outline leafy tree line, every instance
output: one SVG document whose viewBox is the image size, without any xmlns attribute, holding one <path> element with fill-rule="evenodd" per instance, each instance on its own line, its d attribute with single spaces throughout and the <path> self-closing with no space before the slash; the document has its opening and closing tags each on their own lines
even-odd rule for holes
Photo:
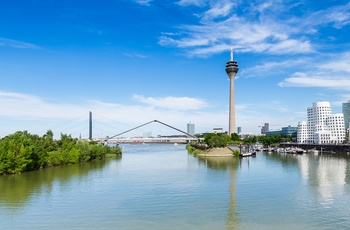
<svg viewBox="0 0 350 230">
<path fill-rule="evenodd" d="M 37 135 L 33 135 L 25 131 L 20 131 L 5 137 L 0 140 L 0 175 L 5 174 L 13 174 L 43 168 L 72 163 L 73 164 L 85 161 L 104 158 L 107 155 L 114 155 L 121 156 L 121 149 L 118 147 L 113 147 L 92 142 L 80 141 L 71 137 L 71 135 L 61 134 L 61 140 L 53 140 L 53 133 L 50 129 L 41 137 Z"/>
<path fill-rule="evenodd" d="M 270 146 L 274 145 L 278 146 L 281 142 L 290 142 L 292 141 L 292 137 L 289 136 L 287 137 L 277 134 L 275 134 L 271 136 L 255 136 L 247 138 L 245 138 L 242 140 L 244 144 L 252 144 L 258 142 L 262 143 L 265 146 Z"/>
<path fill-rule="evenodd" d="M 204 141 L 203 141 L 205 145 L 198 145 L 194 146 L 200 149 L 205 147 L 206 148 L 210 148 L 225 147 L 228 145 L 248 144 L 252 144 L 258 142 L 262 143 L 264 146 L 279 145 L 279 143 L 284 142 L 292 141 L 292 137 L 284 137 L 280 135 L 276 134 L 272 136 L 254 136 L 241 139 L 237 133 L 233 133 L 229 135 L 221 133 L 214 134 L 216 133 L 208 133 L 200 137 L 204 137 Z"/>
</svg>

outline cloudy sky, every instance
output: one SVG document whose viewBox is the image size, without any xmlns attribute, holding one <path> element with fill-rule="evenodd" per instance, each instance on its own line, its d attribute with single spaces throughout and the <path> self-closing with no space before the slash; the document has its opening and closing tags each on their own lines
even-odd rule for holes
<svg viewBox="0 0 350 230">
<path fill-rule="evenodd" d="M 65 133 L 88 138 L 88 111 L 93 113 L 94 137 L 114 135 L 153 120 L 158 120 L 185 131 L 187 123 L 195 123 L 196 133 L 210 131 L 214 128 L 228 129 L 229 80 L 224 69 L 230 57 L 230 44 L 235 49 L 234 57 L 240 68 L 235 80 L 236 124 L 246 133 L 260 134 L 260 126 L 267 122 L 274 131 L 288 125 L 296 126 L 298 121 L 306 119 L 306 109 L 317 101 L 330 101 L 334 113 L 341 113 L 341 104 L 350 100 L 350 2 L 343 0 L 179 0 L 106 0 L 102 1 L 64 0 L 2 0 L 0 10 L 0 137 L 23 129 L 41 135 L 50 129 L 57 135 Z M 174 134 L 162 126 L 150 124 L 127 135 L 141 135 L 145 132 L 150 132 L 154 135 Z"/>
</svg>

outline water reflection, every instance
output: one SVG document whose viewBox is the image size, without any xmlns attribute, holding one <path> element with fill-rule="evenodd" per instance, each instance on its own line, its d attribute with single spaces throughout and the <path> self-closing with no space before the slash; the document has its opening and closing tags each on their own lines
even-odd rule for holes
<svg viewBox="0 0 350 230">
<path fill-rule="evenodd" d="M 272 152 L 265 155 L 266 158 L 275 162 L 282 163 L 283 168 L 286 169 L 297 169 L 298 167 L 298 155 L 294 154 L 280 153 L 276 152 Z"/>
<path fill-rule="evenodd" d="M 184 147 L 179 145 L 142 145 L 138 146 L 126 146 L 122 161 L 93 162 L 87 164 L 58 167 L 14 176 L 0 177 L 0 222 L 3 229 L 134 229 L 287 229 L 348 229 L 349 223 L 350 182 L 349 156 L 320 155 L 298 155 L 274 153 L 259 153 L 255 158 L 217 157 L 205 158 L 189 156 Z"/>
<path fill-rule="evenodd" d="M 50 194 L 55 186 L 56 185 L 63 185 L 68 183 L 74 179 L 81 180 L 86 177 L 91 173 L 102 170 L 111 159 L 107 159 L 96 161 L 72 165 L 67 165 L 56 167 L 33 171 L 16 175 L 8 175 L 0 176 L 0 206 L 4 206 L 11 207 L 12 210 L 19 208 L 27 204 L 35 194 L 45 193 Z M 112 159 L 118 161 L 120 159 Z"/>
<path fill-rule="evenodd" d="M 231 178 L 230 183 L 230 199 L 229 206 L 228 215 L 226 223 L 227 229 L 232 230 L 240 229 L 239 228 L 239 222 L 236 201 L 236 171 L 242 160 L 241 158 L 233 157 L 200 157 L 198 158 L 200 162 L 204 162 L 207 166 L 209 168 L 217 170 L 229 170 Z"/>
<path fill-rule="evenodd" d="M 344 189 L 346 184 L 349 184 L 349 159 L 345 154 L 343 157 L 328 155 L 321 155 L 317 156 L 309 155 L 303 155 L 298 158 L 300 168 L 300 172 L 303 180 L 309 183 L 311 187 L 318 194 L 314 194 L 319 198 L 321 205 L 330 205 L 334 203 L 334 198 L 345 193 Z M 313 160 L 309 160 L 312 156 Z"/>
</svg>

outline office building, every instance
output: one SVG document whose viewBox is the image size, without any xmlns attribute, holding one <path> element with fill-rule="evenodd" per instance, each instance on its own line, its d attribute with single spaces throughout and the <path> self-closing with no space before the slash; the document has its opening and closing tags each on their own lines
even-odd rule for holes
<svg viewBox="0 0 350 230">
<path fill-rule="evenodd" d="M 288 127 L 282 127 L 282 130 L 272 131 L 266 131 L 266 136 L 271 136 L 276 135 L 274 134 L 281 135 L 283 137 L 289 137 L 296 138 L 297 136 L 297 132 L 298 128 L 297 127 L 293 127 L 289 125 Z"/>
<path fill-rule="evenodd" d="M 187 124 L 187 133 L 193 136 L 195 135 L 195 124 L 194 124 L 190 122 L 190 123 Z"/>
<path fill-rule="evenodd" d="M 332 114 L 331 106 L 329 102 L 315 102 L 312 107 L 307 108 L 307 121 L 302 121 L 298 122 L 297 141 L 299 143 L 330 144 L 343 143 L 345 139 L 345 135 L 344 116 L 342 113 L 336 114 Z"/>
<path fill-rule="evenodd" d="M 347 130 L 349 129 L 350 119 L 350 99 L 348 102 L 344 103 L 342 103 L 342 112 L 344 116 L 344 121 L 346 131 Z"/>
</svg>

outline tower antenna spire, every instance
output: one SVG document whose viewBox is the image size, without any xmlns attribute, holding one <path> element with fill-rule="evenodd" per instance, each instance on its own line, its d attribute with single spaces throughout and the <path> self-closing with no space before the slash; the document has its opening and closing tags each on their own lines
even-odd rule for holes
<svg viewBox="0 0 350 230">
<path fill-rule="evenodd" d="M 233 46 L 231 43 L 230 52 L 230 61 L 231 61 L 235 60 L 233 58 Z"/>
</svg>

